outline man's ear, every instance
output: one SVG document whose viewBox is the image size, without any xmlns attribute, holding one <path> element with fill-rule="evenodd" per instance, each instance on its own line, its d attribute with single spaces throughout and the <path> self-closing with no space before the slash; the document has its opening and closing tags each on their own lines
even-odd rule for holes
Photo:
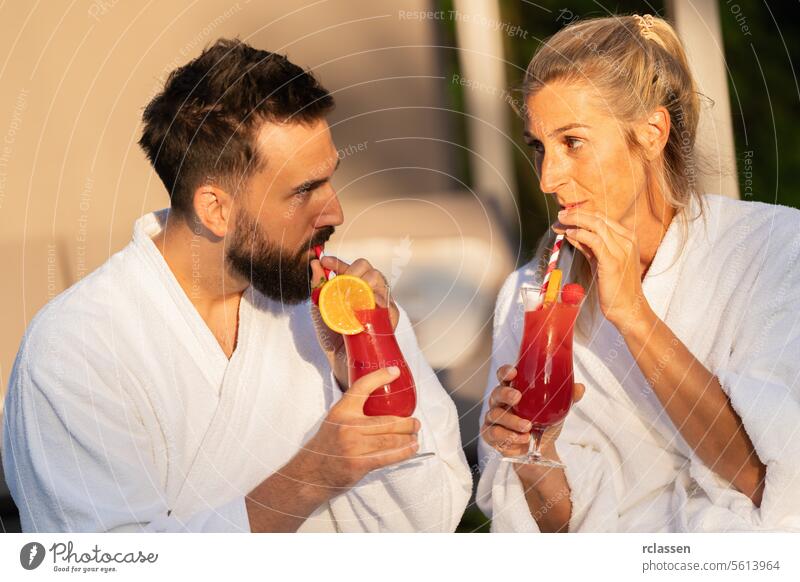
<svg viewBox="0 0 800 582">
<path fill-rule="evenodd" d="M 652 160 L 658 157 L 662 152 L 669 138 L 670 130 L 670 117 L 666 108 L 662 107 L 658 107 L 649 114 L 639 125 L 637 129 L 637 136 L 640 144 L 643 148 L 647 159 Z"/>
<path fill-rule="evenodd" d="M 196 189 L 193 195 L 193 206 L 195 214 L 200 223 L 216 236 L 222 238 L 226 235 L 230 227 L 230 223 L 233 199 L 226 191 L 213 184 L 204 184 Z"/>
</svg>

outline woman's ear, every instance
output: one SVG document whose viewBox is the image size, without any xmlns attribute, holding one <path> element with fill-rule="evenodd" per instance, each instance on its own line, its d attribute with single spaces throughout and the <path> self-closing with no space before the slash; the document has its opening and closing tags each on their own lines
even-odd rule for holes
<svg viewBox="0 0 800 582">
<path fill-rule="evenodd" d="M 227 233 L 230 226 L 231 214 L 233 200 L 231 196 L 224 190 L 212 184 L 206 184 L 197 188 L 193 195 L 193 208 L 200 223 L 217 237 L 223 238 Z"/>
<path fill-rule="evenodd" d="M 637 136 L 640 144 L 643 148 L 647 159 L 652 160 L 658 157 L 664 149 L 669 138 L 670 130 L 670 117 L 666 108 L 662 107 L 658 107 L 649 114 L 639 125 L 637 129 Z"/>
</svg>

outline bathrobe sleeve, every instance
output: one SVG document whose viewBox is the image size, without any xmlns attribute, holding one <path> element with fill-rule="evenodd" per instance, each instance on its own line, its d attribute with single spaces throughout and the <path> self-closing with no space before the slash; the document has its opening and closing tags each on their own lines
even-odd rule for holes
<svg viewBox="0 0 800 582">
<path fill-rule="evenodd" d="M 405 311 L 401 307 L 399 320 L 395 333 L 402 352 L 413 374 L 417 393 L 417 407 L 413 415 L 421 424 L 418 452 L 434 452 L 435 456 L 414 462 L 408 462 L 372 472 L 345 494 L 335 497 L 330 504 L 338 529 L 345 532 L 454 532 L 472 493 L 472 477 L 462 448 L 457 411 L 452 400 L 444 389 L 419 348 L 411 323 Z"/>
<path fill-rule="evenodd" d="M 569 414 L 556 444 L 559 455 L 566 468 L 565 475 L 569 486 L 572 511 L 569 526 L 571 532 L 591 532 L 616 531 L 618 519 L 617 497 L 611 469 L 603 453 L 608 447 L 607 439 L 574 407 Z M 492 532 L 540 532 L 539 528 L 526 501 L 523 486 L 511 463 L 501 461 L 502 455 L 480 438 L 478 447 L 481 472 L 476 498 L 479 507 L 492 521 Z M 523 310 L 521 303 L 515 300 L 518 295 L 522 278 L 532 276 L 523 269 L 510 276 L 499 293 L 495 311 L 491 365 L 480 419 L 481 427 L 488 408 L 488 400 L 492 390 L 497 386 L 496 372 L 499 367 L 516 362 L 522 334 Z"/>
<path fill-rule="evenodd" d="M 743 285 L 739 292 L 745 295 L 740 304 L 745 306 L 735 317 L 740 321 L 727 364 L 713 370 L 736 412 L 739 416 L 761 462 L 766 465 L 766 479 L 763 497 L 759 508 L 755 507 L 751 500 L 713 472 L 695 455 L 691 461 L 691 475 L 708 496 L 713 506 L 698 514 L 690 527 L 697 530 L 720 531 L 733 529 L 754 531 L 800 529 L 800 239 L 796 223 L 789 229 L 773 229 L 769 254 L 753 285 Z M 792 234 L 781 238 L 781 230 Z"/>
<path fill-rule="evenodd" d="M 198 513 L 183 521 L 169 516 L 164 484 L 160 483 L 155 458 L 158 439 L 145 428 L 133 399 L 124 386 L 119 367 L 99 349 L 94 353 L 87 353 L 86 343 L 73 341 L 61 334 L 50 337 L 59 344 L 57 358 L 49 355 L 46 341 L 32 341 L 27 335 L 13 368 L 5 410 L 3 452 L 4 469 L 9 488 L 20 512 L 22 527 L 25 532 L 201 532 L 250 531 L 243 497 Z M 37 338 L 51 334 L 36 333 Z"/>
</svg>

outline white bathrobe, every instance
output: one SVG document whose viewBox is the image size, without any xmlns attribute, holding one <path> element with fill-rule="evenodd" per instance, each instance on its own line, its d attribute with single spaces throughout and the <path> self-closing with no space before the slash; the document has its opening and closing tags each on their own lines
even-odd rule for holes
<svg viewBox="0 0 800 582">
<path fill-rule="evenodd" d="M 576 335 L 574 350 L 575 381 L 586 385 L 585 397 L 571 409 L 556 445 L 571 489 L 572 513 L 568 530 L 582 532 L 757 531 L 800 530 L 800 212 L 787 208 L 708 195 L 705 219 L 690 220 L 687 247 L 680 253 L 681 220 L 673 219 L 642 285 L 650 306 L 701 363 L 716 375 L 767 470 L 765 490 L 760 508 L 707 467 L 685 443 L 637 366 L 620 334 L 600 313 L 589 342 Z M 521 483 L 510 463 L 500 462 L 498 454 L 481 439 L 479 446 L 482 474 L 478 489 L 478 504 L 493 520 L 493 531 L 539 531 L 524 499 Z M 496 308 L 492 363 L 486 396 L 496 385 L 496 369 L 503 364 L 515 364 L 521 337 L 523 313 L 518 290 L 523 283 L 533 282 L 536 260 L 511 275 L 499 295 Z M 699 207 L 693 203 L 686 215 L 694 217 Z"/>
<path fill-rule="evenodd" d="M 136 221 L 132 242 L 92 274 L 50 302 L 29 325 L 16 360 L 5 405 L 3 456 L 6 480 L 21 514 L 23 531 L 250 531 L 244 496 L 284 464 L 314 435 L 327 411 L 341 396 L 310 320 L 309 303 L 286 307 L 249 289 L 240 301 L 238 346 L 229 361 L 150 239 L 162 228 L 155 212 Z M 350 490 L 320 507 L 301 527 L 301 531 L 377 532 L 382 531 L 454 531 L 471 494 L 471 476 L 462 450 L 455 406 L 422 356 L 407 316 L 402 312 L 396 335 L 416 380 L 419 401 L 414 416 L 421 421 L 420 451 L 434 451 L 434 458 L 374 471 Z"/>
</svg>

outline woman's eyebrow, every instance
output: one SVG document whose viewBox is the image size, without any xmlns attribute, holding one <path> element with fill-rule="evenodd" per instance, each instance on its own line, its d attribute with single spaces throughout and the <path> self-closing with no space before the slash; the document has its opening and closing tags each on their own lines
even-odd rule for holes
<svg viewBox="0 0 800 582">
<path fill-rule="evenodd" d="M 561 133 L 572 129 L 581 128 L 591 128 L 588 125 L 579 123 L 570 123 L 555 130 L 547 136 L 552 137 Z"/>
<path fill-rule="evenodd" d="M 581 128 L 590 128 L 590 126 L 585 124 L 577 123 L 570 123 L 559 128 L 548 134 L 548 137 L 553 137 L 559 134 L 572 129 Z M 538 138 L 532 134 L 529 130 L 524 130 L 523 135 L 524 141 L 529 145 Z"/>
</svg>

